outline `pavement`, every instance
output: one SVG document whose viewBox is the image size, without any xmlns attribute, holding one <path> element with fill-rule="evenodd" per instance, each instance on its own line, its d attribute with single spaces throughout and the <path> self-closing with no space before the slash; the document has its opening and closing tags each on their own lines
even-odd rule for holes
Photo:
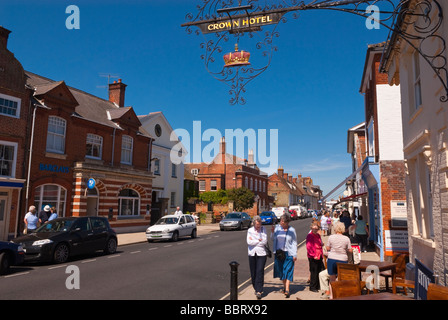
<svg viewBox="0 0 448 320">
<path fill-rule="evenodd" d="M 309 290 L 309 284 L 307 283 L 309 276 L 309 264 L 306 250 L 305 241 L 298 244 L 298 252 L 297 259 L 294 270 L 294 279 L 290 286 L 290 298 L 286 298 L 280 291 L 283 287 L 281 279 L 273 279 L 273 270 L 274 258 L 268 258 L 265 269 L 264 290 L 262 300 L 321 300 L 322 292 L 313 292 Z M 117 230 L 118 242 L 119 246 L 143 242 L 147 242 L 145 231 L 133 232 L 129 232 Z M 238 292 L 238 300 L 257 300 L 252 287 L 250 279 L 246 279 L 239 287 Z M 213 224 L 202 224 L 197 226 L 197 237 L 215 232 L 219 232 L 219 223 Z M 380 257 L 374 252 L 361 253 L 361 260 L 367 260 L 380 261 Z M 221 298 L 221 300 L 229 300 L 230 293 Z M 322 238 L 325 244 L 328 237 L 324 236 Z"/>
</svg>

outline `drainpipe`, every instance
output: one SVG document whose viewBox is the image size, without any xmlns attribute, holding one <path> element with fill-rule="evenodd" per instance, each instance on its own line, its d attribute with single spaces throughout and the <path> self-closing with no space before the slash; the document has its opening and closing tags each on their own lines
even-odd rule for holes
<svg viewBox="0 0 448 320">
<path fill-rule="evenodd" d="M 114 128 L 113 135 L 112 150 L 111 165 L 113 168 L 114 164 L 114 156 L 115 142 L 116 128 Z"/>
<path fill-rule="evenodd" d="M 44 105 L 46 104 L 36 104 L 36 103 L 32 106 L 34 106 L 32 122 L 31 136 L 30 147 L 28 163 L 27 182 L 26 186 L 25 205 L 25 210 L 28 210 L 29 198 L 30 181 L 31 167 L 32 160 L 33 146 L 34 138 L 35 122 L 36 112 L 38 107 L 42 107 L 48 110 L 52 109 Z"/>
</svg>

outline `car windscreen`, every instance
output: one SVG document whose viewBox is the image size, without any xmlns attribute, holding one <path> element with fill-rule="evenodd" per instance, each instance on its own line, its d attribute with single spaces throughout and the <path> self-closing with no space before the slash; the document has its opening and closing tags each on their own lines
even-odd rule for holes
<svg viewBox="0 0 448 320">
<path fill-rule="evenodd" d="M 273 212 L 263 212 L 259 215 L 262 216 L 269 216 L 267 217 L 272 216 Z"/>
<path fill-rule="evenodd" d="M 239 219 L 241 218 L 241 214 L 239 213 L 232 213 L 228 214 L 225 218 L 226 219 Z"/>
<path fill-rule="evenodd" d="M 46 223 L 37 229 L 36 232 L 59 232 L 68 231 L 72 225 L 74 221 L 75 220 L 53 220 L 55 221 L 50 221 Z"/>
<path fill-rule="evenodd" d="M 170 217 L 168 218 L 162 218 L 157 221 L 156 225 L 164 225 L 177 224 L 178 222 L 178 218 L 174 217 Z"/>
</svg>

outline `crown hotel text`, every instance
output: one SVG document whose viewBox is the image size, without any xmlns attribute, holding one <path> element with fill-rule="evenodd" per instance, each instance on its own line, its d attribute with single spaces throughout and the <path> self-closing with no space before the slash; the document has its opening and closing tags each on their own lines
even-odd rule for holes
<svg viewBox="0 0 448 320">
<path fill-rule="evenodd" d="M 268 16 L 263 16 L 251 18 L 241 18 L 237 20 L 229 21 L 225 21 L 218 23 L 214 23 L 210 24 L 209 23 L 207 27 L 208 31 L 218 31 L 224 29 L 228 29 L 233 27 L 237 28 L 261 25 L 266 24 L 270 24 L 274 23 L 274 22 L 271 16 L 267 15 Z"/>
</svg>

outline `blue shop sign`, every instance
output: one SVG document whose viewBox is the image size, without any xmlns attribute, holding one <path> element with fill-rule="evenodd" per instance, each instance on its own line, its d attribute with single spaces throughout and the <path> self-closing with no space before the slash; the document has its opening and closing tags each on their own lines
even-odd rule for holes
<svg viewBox="0 0 448 320">
<path fill-rule="evenodd" d="M 88 189 L 92 189 L 94 188 L 96 183 L 95 179 L 91 178 L 88 180 L 87 187 L 88 185 Z"/>
<path fill-rule="evenodd" d="M 70 169 L 70 167 L 54 165 L 52 164 L 44 164 L 40 163 L 39 166 L 39 170 L 42 171 L 47 171 L 57 173 L 69 173 Z"/>
</svg>

